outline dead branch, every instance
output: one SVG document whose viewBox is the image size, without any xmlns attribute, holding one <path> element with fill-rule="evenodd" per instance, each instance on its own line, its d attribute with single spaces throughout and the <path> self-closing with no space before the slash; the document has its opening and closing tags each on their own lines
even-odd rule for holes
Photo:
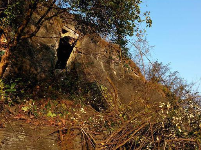
<svg viewBox="0 0 201 150">
<path fill-rule="evenodd" d="M 132 135 L 131 133 L 131 135 L 128 139 L 123 141 L 124 142 L 120 144 L 115 147 L 115 149 L 117 149 L 124 145 L 133 138 L 133 136 L 147 125 L 150 123 L 143 123 L 145 124 L 141 125 L 141 127 L 140 127 L 136 130 L 135 131 Z"/>
<path fill-rule="evenodd" d="M 176 139 L 164 140 L 167 142 L 179 141 L 183 141 L 196 142 L 196 140 L 192 139 L 186 139 L 182 138 L 178 138 Z"/>
<path fill-rule="evenodd" d="M 120 130 L 118 130 L 112 134 L 110 136 L 106 141 L 107 144 L 115 135 L 116 137 L 116 133 L 117 134 L 122 130 L 127 127 L 128 124 L 130 124 L 130 122 L 144 113 L 143 111 L 138 113 L 125 123 L 123 124 L 121 128 L 118 129 Z"/>
<path fill-rule="evenodd" d="M 95 140 L 92 136 L 93 135 L 91 135 L 82 128 L 80 128 L 81 131 L 83 135 L 85 135 L 90 142 L 93 147 L 94 148 L 95 148 L 97 144 Z"/>
<path fill-rule="evenodd" d="M 193 142 L 197 144 L 199 148 L 199 150 L 201 149 L 201 145 L 197 140 L 193 139 L 192 139 L 179 138 L 175 139 L 165 140 L 165 142 L 168 142 L 166 143 L 171 142 L 175 142 L 173 141 L 178 142 L 183 142 L 181 141 L 186 142 Z"/>
<path fill-rule="evenodd" d="M 40 29 L 43 24 L 47 19 L 44 18 L 47 16 L 47 15 L 52 9 L 51 5 L 52 6 L 55 4 L 56 0 L 54 0 L 45 12 L 40 18 L 37 22 L 36 24 L 36 28 L 34 32 L 33 32 L 29 35 L 21 37 L 21 39 L 27 38 L 31 38 L 31 37 L 35 36 Z M 53 16 L 47 18 L 50 19 L 52 18 L 57 15 L 53 15 Z"/>
<path fill-rule="evenodd" d="M 115 95 L 113 99 L 116 111 L 118 112 L 119 104 L 117 100 L 117 96 L 118 96 L 116 87 L 115 86 L 109 77 L 107 77 L 107 79 L 112 87 L 114 91 L 114 93 Z"/>
<path fill-rule="evenodd" d="M 14 42 L 13 43 L 14 48 L 15 47 L 21 38 L 22 34 L 27 26 L 31 19 L 31 17 L 36 9 L 37 7 L 38 2 L 36 0 L 33 4 L 32 6 L 30 3 L 29 8 L 29 9 L 25 18 L 23 22 L 19 28 L 18 29 L 15 35 Z"/>
</svg>

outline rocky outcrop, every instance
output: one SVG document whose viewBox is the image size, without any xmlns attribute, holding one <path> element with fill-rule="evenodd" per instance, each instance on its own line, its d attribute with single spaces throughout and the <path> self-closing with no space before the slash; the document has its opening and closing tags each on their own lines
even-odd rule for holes
<svg viewBox="0 0 201 150">
<path fill-rule="evenodd" d="M 89 103 L 98 111 L 106 109 L 110 107 L 115 107 L 119 104 L 122 103 L 126 105 L 131 105 L 135 110 L 142 109 L 138 106 L 149 105 L 149 99 L 154 99 L 156 102 L 164 99 L 161 91 L 157 91 L 149 87 L 139 69 L 132 60 L 122 57 L 119 45 L 113 44 L 103 39 L 97 34 L 85 34 L 80 31 L 82 30 L 77 30 L 80 25 L 76 24 L 72 17 L 62 16 L 45 22 L 35 37 L 21 41 L 18 45 L 16 50 L 12 55 L 10 62 L 3 75 L 3 78 L 11 79 L 20 77 L 27 81 L 37 84 L 46 80 L 51 81 L 57 80 L 61 82 L 66 82 L 62 79 L 70 79 L 72 83 L 68 89 L 81 92 L 87 99 L 86 103 Z M 58 51 L 61 50 L 69 52 L 66 56 Z M 35 29 L 34 25 L 30 25 L 30 31 Z M 66 64 L 67 69 L 63 70 Z M 66 36 L 69 40 L 64 40 Z M 60 47 L 62 42 L 63 44 L 62 48 Z M 58 66 L 62 63 L 62 67 Z M 68 58 L 62 58 L 68 56 Z"/>
<path fill-rule="evenodd" d="M 76 24 L 72 17 L 66 16 L 64 15 L 45 22 L 35 37 L 21 41 L 13 54 L 3 75 L 3 78 L 8 81 L 18 78 L 22 78 L 23 84 L 22 86 L 27 85 L 34 90 L 31 92 L 40 95 L 39 92 L 53 87 L 59 93 L 68 95 L 70 100 L 78 100 L 81 105 L 84 103 L 88 105 L 92 112 L 86 112 L 89 114 L 93 112 L 97 113 L 99 118 L 100 111 L 117 113 L 120 106 L 126 111 L 126 113 L 132 116 L 136 113 L 143 112 L 148 108 L 152 107 L 160 102 L 165 101 L 165 98 L 161 89 L 152 85 L 146 81 L 140 70 L 132 60 L 121 55 L 121 49 L 119 45 L 110 42 L 102 38 L 97 34 L 84 34 L 81 29 L 80 24 Z M 66 145 L 73 149 L 83 149 L 85 142 L 87 149 L 90 149 L 87 142 L 82 137 L 83 133 L 87 135 L 81 127 L 81 130 L 73 130 L 72 132 L 75 136 L 69 138 Z M 96 139 L 100 140 L 104 139 L 103 134 L 95 136 Z M 29 27 L 30 31 L 35 30 L 34 21 Z M 45 87 L 41 87 L 40 83 L 45 83 Z M 134 126 L 130 128 L 130 124 L 128 121 L 128 126 L 132 131 Z M 130 132 L 126 125 L 124 130 Z M 53 95 L 53 90 L 50 90 L 50 95 Z M 45 97 L 47 93 L 46 93 L 41 96 Z M 111 109 L 113 111 L 107 111 Z M 108 143 L 112 143 L 110 140 Z M 122 134 L 121 130 L 119 133 Z"/>
<path fill-rule="evenodd" d="M 119 45 L 113 44 L 106 41 L 98 35 L 94 34 L 92 35 L 86 35 L 79 39 L 69 59 L 67 67 L 70 73 L 75 70 L 79 79 L 88 83 L 95 83 L 97 87 L 102 88 L 100 90 L 107 102 L 111 101 L 110 102 L 109 106 L 115 107 L 114 105 L 122 104 L 129 105 L 134 109 L 138 110 L 142 109 L 143 106 L 148 105 L 154 101 L 155 102 L 163 101 L 164 99 L 161 91 L 157 91 L 155 88 L 151 88 L 148 82 L 146 82 L 138 67 L 137 67 L 133 61 L 127 58 L 123 58 L 121 55 L 121 50 Z M 94 99 L 91 103 L 100 104 L 102 101 Z M 108 94 L 104 95 L 104 93 L 105 92 Z M 105 95 L 111 95 L 109 97 Z M 105 89 L 106 91 L 102 90 Z"/>
</svg>

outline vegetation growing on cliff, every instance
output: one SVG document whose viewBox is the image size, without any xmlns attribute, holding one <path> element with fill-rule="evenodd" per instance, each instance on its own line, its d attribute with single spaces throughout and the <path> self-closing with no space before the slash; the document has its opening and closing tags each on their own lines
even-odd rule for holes
<svg viewBox="0 0 201 150">
<path fill-rule="evenodd" d="M 115 60 L 120 57 L 108 55 L 111 51 L 106 53 L 107 57 L 103 60 L 106 65 L 96 62 L 101 60 L 100 55 L 89 53 L 86 58 L 81 51 L 79 51 L 82 55 L 82 63 L 75 63 L 71 72 L 65 72 L 61 69 L 59 75 L 64 77 L 59 77 L 43 83 L 32 83 L 28 80 L 28 84 L 21 79 L 10 81 L 6 84 L 0 81 L 0 111 L 4 119 L 0 120 L 1 128 L 8 119 L 21 119 L 29 123 L 40 125 L 48 124 L 60 127 L 55 132 L 50 134 L 58 133 L 60 142 L 65 150 L 73 142 L 76 136 L 80 136 L 80 142 L 84 149 L 172 149 L 200 149 L 201 139 L 201 126 L 200 122 L 201 118 L 200 97 L 197 93 L 193 93 L 187 84 L 174 72 L 170 74 L 168 68 L 160 63 L 156 62 L 147 70 L 146 81 L 134 63 L 132 67 L 129 60 L 123 64 L 121 59 Z M 126 36 L 139 31 L 138 24 L 143 20 L 140 16 L 140 9 L 139 4 L 142 2 L 138 0 L 115 1 L 97 0 L 98 1 L 82 0 L 72 1 L 62 0 L 44 1 L 46 0 L 34 1 L 13 0 L 8 2 L 1 2 L 2 6 L 0 19 L 1 23 L 1 33 L 7 37 L 9 52 L 17 51 L 16 47 L 22 39 L 34 37 L 40 29 L 44 22 L 66 11 L 75 15 L 79 22 L 89 25 L 86 31 L 92 32 L 93 31 L 109 36 L 111 39 L 124 46 Z M 106 42 L 88 40 L 91 37 L 86 37 L 89 42 L 85 45 L 87 50 L 91 47 L 99 47 L 94 44 L 98 44 L 108 48 L 105 50 L 112 50 L 112 45 Z M 46 9 L 41 10 L 42 14 L 35 22 L 33 19 L 33 13 L 37 10 L 43 9 L 42 4 Z M 125 89 L 126 97 L 126 103 L 122 103 L 120 97 Z M 148 26 L 152 25 L 149 17 L 149 13 L 145 13 L 145 18 Z M 109 88 L 97 81 L 95 77 L 99 77 L 100 81 L 105 80 L 103 83 L 107 84 Z M 28 30 L 31 22 L 35 25 L 34 30 Z M 29 88 L 30 84 L 34 84 L 34 88 Z M 131 86 L 130 91 L 126 91 L 129 85 Z M 118 92 L 118 86 L 123 90 Z M 80 131 L 75 135 L 75 130 Z M 63 8 L 59 9 L 55 4 Z M 49 14 L 51 10 L 54 14 Z M 91 78 L 95 78 L 92 83 Z M 92 57 L 93 54 L 98 57 Z M 94 61 L 86 61 L 90 59 Z"/>
<path fill-rule="evenodd" d="M 43 0 L 35 1 L 30 0 L 26 1 L 20 0 L 13 0 L 9 1 L 5 1 L 0 4 L 1 8 L 0 13 L 1 13 L 0 18 L 1 26 L 0 24 L 1 33 L 5 34 L 10 45 L 14 45 L 22 39 L 27 38 L 34 37 L 44 22 L 54 17 L 63 12 L 67 12 L 76 15 L 78 23 L 83 23 L 90 26 L 91 29 L 88 28 L 86 32 L 97 32 L 103 35 L 105 35 L 111 40 L 118 43 L 124 48 L 126 48 L 127 40 L 126 36 L 132 36 L 136 33 L 140 31 L 140 23 L 145 22 L 149 28 L 152 24 L 152 20 L 150 19 L 149 12 L 141 12 L 140 5 L 143 2 L 139 0 L 128 0 L 124 1 L 120 0 L 112 1 L 114 0 L 96 0 L 98 1 L 89 0 L 85 1 L 81 0 L 59 0 L 47 1 Z M 31 33 L 26 30 L 33 18 L 33 13 L 43 5 L 47 8 L 41 15 L 36 24 L 35 30 Z M 49 13 L 52 10 L 58 10 L 57 6 L 61 7 L 63 10 L 58 11 L 57 13 L 51 16 Z"/>
</svg>

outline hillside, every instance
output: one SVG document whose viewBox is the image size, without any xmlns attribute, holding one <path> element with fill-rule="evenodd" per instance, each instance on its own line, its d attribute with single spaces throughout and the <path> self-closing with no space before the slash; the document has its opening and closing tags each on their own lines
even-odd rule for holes
<svg viewBox="0 0 201 150">
<path fill-rule="evenodd" d="M 179 97 L 172 95 L 170 90 L 161 84 L 146 80 L 140 71 L 139 67 L 130 59 L 122 55 L 120 46 L 104 39 L 96 33 L 88 33 L 82 32 L 83 26 L 90 29 L 76 20 L 76 18 L 69 14 L 65 13 L 44 22 L 40 29 L 34 37 L 21 40 L 18 44 L 14 53 L 7 59 L 7 52 L 1 57 L 1 72 L 2 78 L 0 88 L 1 99 L 0 108 L 1 113 L 0 130 L 7 129 L 9 125 L 13 126 L 11 122 L 18 120 L 16 124 L 20 124 L 20 120 L 24 120 L 24 123 L 40 126 L 48 125 L 53 127 L 47 136 L 58 135 L 59 146 L 63 149 L 90 149 L 175 149 L 200 149 L 201 133 L 200 116 L 199 107 L 188 105 L 183 106 L 179 102 Z M 37 19 L 33 19 L 26 32 L 34 31 Z M 38 136 L 33 139 L 45 139 L 47 135 L 35 135 L 27 132 L 27 138 L 34 138 L 29 135 Z M 5 137 L 0 139 L 2 143 L 0 147 L 6 149 Z M 34 14 L 35 18 L 39 18 L 42 9 Z M 34 149 L 34 142 L 28 145 Z M 1 44 L 4 51 L 9 49 Z M 51 146 L 46 149 L 53 149 L 56 147 Z M 3 35 L 0 41 L 5 41 Z M 20 141 L 13 144 L 19 145 Z M 11 131 L 18 135 L 18 132 Z M 33 130 L 28 128 L 26 131 Z M 12 139 L 7 138 L 8 142 Z"/>
</svg>

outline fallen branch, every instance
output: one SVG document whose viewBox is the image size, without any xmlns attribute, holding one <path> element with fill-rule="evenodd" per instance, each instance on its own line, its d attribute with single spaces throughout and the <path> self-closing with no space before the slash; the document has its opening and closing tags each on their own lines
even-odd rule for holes
<svg viewBox="0 0 201 150">
<path fill-rule="evenodd" d="M 109 77 L 107 77 L 107 79 L 111 85 L 114 91 L 114 93 L 115 95 L 113 99 L 116 111 L 118 112 L 119 105 L 117 99 L 118 93 L 117 95 L 117 90 L 115 86 Z"/>
<path fill-rule="evenodd" d="M 166 140 L 164 141 L 168 143 L 169 142 L 174 142 L 174 141 L 178 142 L 182 141 L 187 142 L 193 142 L 197 144 L 199 148 L 199 150 L 201 149 L 201 143 L 198 143 L 200 142 L 194 139 L 190 139 L 180 138 L 176 138 L 178 139 L 174 139 Z"/>
<path fill-rule="evenodd" d="M 124 145 L 133 138 L 133 136 L 147 125 L 150 123 L 145 123 L 140 127 L 132 134 L 131 135 L 128 139 L 123 141 L 124 142 L 120 144 L 115 147 L 115 149 L 117 149 Z"/>
</svg>

